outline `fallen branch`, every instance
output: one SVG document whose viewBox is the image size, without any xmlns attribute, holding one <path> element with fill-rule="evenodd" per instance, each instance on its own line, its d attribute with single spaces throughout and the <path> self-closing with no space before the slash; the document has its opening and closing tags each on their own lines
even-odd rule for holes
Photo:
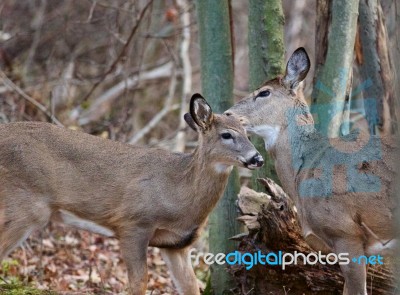
<svg viewBox="0 0 400 295">
<path fill-rule="evenodd" d="M 296 211 L 292 202 L 279 185 L 268 179 L 259 180 L 266 187 L 266 193 L 260 193 L 244 187 L 239 194 L 237 204 L 241 215 L 238 219 L 244 223 L 248 230 L 249 234 L 233 237 L 240 242 L 238 251 L 254 253 L 260 250 L 264 255 L 273 252 L 294 253 L 295 251 L 307 255 L 314 252 L 305 241 L 301 233 L 300 227 L 297 221 Z M 250 270 L 246 270 L 244 265 L 238 265 L 230 268 L 230 272 L 234 275 L 240 290 L 240 294 L 258 295 L 271 294 L 281 295 L 289 293 L 294 295 L 299 294 L 340 294 L 343 287 L 343 278 L 338 264 L 330 265 L 326 264 L 304 265 L 301 257 L 296 265 L 287 265 L 284 271 L 280 265 L 255 265 Z M 390 266 L 385 258 L 385 265 L 369 266 L 368 270 L 367 287 L 370 294 L 394 294 L 395 281 Z"/>
</svg>

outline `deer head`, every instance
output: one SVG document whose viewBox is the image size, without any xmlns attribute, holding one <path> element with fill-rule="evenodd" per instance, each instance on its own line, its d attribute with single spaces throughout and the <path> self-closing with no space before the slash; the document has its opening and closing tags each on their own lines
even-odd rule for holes
<svg viewBox="0 0 400 295">
<path fill-rule="evenodd" d="M 292 55 L 287 63 L 285 75 L 266 82 L 259 88 L 225 112 L 225 115 L 235 117 L 239 119 L 248 132 L 256 134 L 264 138 L 267 150 L 272 148 L 280 131 L 285 128 L 287 123 L 285 118 L 287 115 L 287 110 L 300 105 L 305 105 L 302 93 L 301 83 L 305 78 L 310 68 L 310 60 L 304 48 L 298 48 Z"/>
<path fill-rule="evenodd" d="M 246 131 L 241 124 L 236 118 L 223 115 L 213 114 L 211 107 L 203 97 L 199 94 L 194 94 L 191 99 L 190 106 L 190 113 L 185 114 L 184 118 L 188 125 L 199 134 L 199 146 L 198 150 L 206 154 L 209 160 L 217 164 L 224 166 L 239 165 L 251 169 L 263 166 L 263 159 L 249 140 Z"/>
</svg>

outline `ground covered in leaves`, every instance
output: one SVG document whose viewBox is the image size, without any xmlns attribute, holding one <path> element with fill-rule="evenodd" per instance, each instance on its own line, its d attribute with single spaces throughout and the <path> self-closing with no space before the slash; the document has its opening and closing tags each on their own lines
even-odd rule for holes
<svg viewBox="0 0 400 295">
<path fill-rule="evenodd" d="M 12 252 L 2 263 L 0 274 L 0 294 L 9 294 L 14 295 L 29 294 L 126 294 L 127 276 L 125 265 L 120 256 L 118 240 L 103 237 L 99 235 L 73 229 L 57 224 L 52 224 L 43 231 L 35 233 L 17 249 Z M 168 271 L 157 248 L 149 248 L 148 253 L 149 281 L 148 288 L 149 294 L 156 295 L 177 295 Z M 46 290 L 44 293 L 39 290 Z"/>
</svg>

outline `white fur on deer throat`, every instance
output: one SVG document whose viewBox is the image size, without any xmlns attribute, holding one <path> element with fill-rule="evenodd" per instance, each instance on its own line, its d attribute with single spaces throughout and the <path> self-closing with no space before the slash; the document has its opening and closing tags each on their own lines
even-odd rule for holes
<svg viewBox="0 0 400 295">
<path fill-rule="evenodd" d="M 216 163 L 214 166 L 215 171 L 219 174 L 225 173 L 223 174 L 230 173 L 232 171 L 233 167 L 233 166 L 220 163 Z"/>
<path fill-rule="evenodd" d="M 264 141 L 265 145 L 265 149 L 268 150 L 272 149 L 276 142 L 277 141 L 280 129 L 280 126 L 275 125 L 258 125 L 260 126 L 255 126 L 248 129 L 250 132 L 262 137 Z"/>
</svg>

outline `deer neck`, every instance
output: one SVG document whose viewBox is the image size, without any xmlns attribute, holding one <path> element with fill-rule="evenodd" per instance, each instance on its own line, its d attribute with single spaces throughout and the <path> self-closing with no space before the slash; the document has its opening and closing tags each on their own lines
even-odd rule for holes
<svg viewBox="0 0 400 295">
<path fill-rule="evenodd" d="M 198 216 L 193 218 L 198 220 L 199 223 L 203 222 L 219 200 L 222 195 L 227 183 L 232 167 L 218 162 L 209 157 L 208 151 L 199 145 L 193 153 L 189 162 L 184 172 L 184 182 L 191 191 L 187 193 L 191 199 L 189 204 L 193 208 L 197 208 Z"/>
<path fill-rule="evenodd" d="M 300 173 L 309 144 L 317 134 L 314 127 L 314 121 L 307 105 L 301 102 L 286 111 L 285 116 L 282 121 L 283 123 L 280 127 L 280 131 L 274 146 L 270 151 L 271 154 L 275 161 L 275 167 L 279 178 L 285 191 L 291 196 L 296 205 L 299 205 L 300 200 L 296 184 L 299 178 Z"/>
</svg>

